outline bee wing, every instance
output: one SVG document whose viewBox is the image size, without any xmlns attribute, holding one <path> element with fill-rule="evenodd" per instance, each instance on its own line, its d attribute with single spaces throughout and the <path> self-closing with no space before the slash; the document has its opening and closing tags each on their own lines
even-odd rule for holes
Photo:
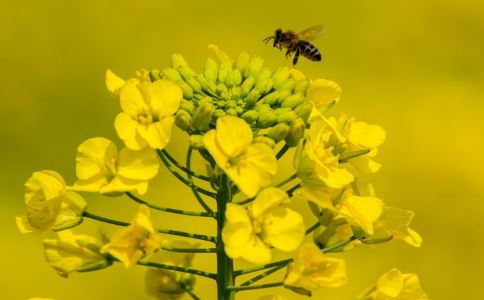
<svg viewBox="0 0 484 300">
<path fill-rule="evenodd" d="M 324 27 L 320 25 L 315 25 L 317 26 L 313 26 L 302 31 L 297 34 L 299 38 L 299 39 L 306 40 L 306 41 L 313 40 L 319 37 L 324 33 L 325 29 Z"/>
</svg>

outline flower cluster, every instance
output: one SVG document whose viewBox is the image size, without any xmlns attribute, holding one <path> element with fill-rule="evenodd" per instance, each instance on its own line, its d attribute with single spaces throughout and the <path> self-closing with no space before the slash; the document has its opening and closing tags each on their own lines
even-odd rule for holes
<svg viewBox="0 0 484 300">
<path fill-rule="evenodd" d="M 114 127 L 122 144 L 119 151 L 115 143 L 104 137 L 89 138 L 78 146 L 76 160 L 76 181 L 70 186 L 54 171 L 35 172 L 25 185 L 26 214 L 16 219 L 21 232 L 58 231 L 58 239 L 47 239 L 43 242 L 46 260 L 61 275 L 98 270 L 120 261 L 127 269 L 138 265 L 148 267 L 145 279 L 146 294 L 157 299 L 178 299 L 187 294 L 197 300 L 194 289 L 195 275 L 217 280 L 218 300 L 233 299 L 234 292 L 267 287 L 283 286 L 301 295 L 311 295 L 314 289 L 338 287 L 346 283 L 346 264 L 340 253 L 362 246 L 398 239 L 418 248 L 422 241 L 418 233 L 409 227 L 415 213 L 404 209 L 388 206 L 377 195 L 367 179 L 381 168 L 375 157 L 387 134 L 380 126 L 357 120 L 344 114 L 333 116 L 329 114 L 329 109 L 340 101 L 342 89 L 334 82 L 323 79 L 310 80 L 299 70 L 281 67 L 274 70 L 264 65 L 260 57 L 251 58 L 244 52 L 234 60 L 214 45 L 210 47 L 214 58 L 207 58 L 201 73 L 194 72 L 180 54 L 173 55 L 171 68 L 139 72 L 136 77 L 124 81 L 108 69 L 106 76 L 107 89 L 119 100 L 120 110 L 114 121 Z M 164 165 L 172 174 L 189 188 L 204 211 L 189 211 L 161 206 L 140 198 L 148 191 L 150 181 L 158 175 L 160 165 Z M 395 268 L 381 277 L 375 286 L 361 294 L 360 299 L 428 299 L 415 274 L 403 274 Z M 106 196 L 126 196 L 140 204 L 131 222 L 119 221 L 88 212 L 86 202 L 77 192 L 99 193 Z M 217 220 L 217 236 L 212 236 L 163 228 L 154 225 L 150 218 L 153 211 L 196 217 L 208 217 Z M 113 235 L 98 237 L 74 233 L 68 229 L 79 225 L 86 218 L 123 227 Z M 185 166 L 179 162 L 166 150 L 174 125 L 190 136 Z M 195 253 L 217 254 L 217 274 L 191 268 Z M 281 281 L 257 286 L 253 283 L 283 268 L 285 272 Z M 191 169 L 192 152 L 198 153 L 206 165 L 207 173 L 201 174 Z M 307 219 L 296 208 L 301 202 L 308 203 L 313 214 L 314 225 L 306 227 Z M 213 248 L 185 241 L 170 241 L 163 235 L 174 235 L 216 244 Z M 279 159 L 291 153 L 294 169 L 288 175 L 279 166 Z M 264 270 L 261 274 L 237 286 L 237 276 Z M 250 268 L 233 270 L 239 259 L 251 264 Z M 273 261 L 279 251 L 289 255 L 288 259 Z M 283 299 L 278 296 L 268 295 L 260 299 Z M 287 176 L 285 180 L 276 183 L 276 177 Z M 208 197 L 215 203 L 206 204 Z"/>
</svg>

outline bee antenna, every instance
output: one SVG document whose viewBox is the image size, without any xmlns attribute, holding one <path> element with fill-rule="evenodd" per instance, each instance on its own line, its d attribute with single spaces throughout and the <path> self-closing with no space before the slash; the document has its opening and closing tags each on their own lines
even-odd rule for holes
<svg viewBox="0 0 484 300">
<path fill-rule="evenodd" d="M 262 41 L 267 44 L 271 39 L 274 39 L 274 36 L 270 36 L 266 38 Z"/>
</svg>

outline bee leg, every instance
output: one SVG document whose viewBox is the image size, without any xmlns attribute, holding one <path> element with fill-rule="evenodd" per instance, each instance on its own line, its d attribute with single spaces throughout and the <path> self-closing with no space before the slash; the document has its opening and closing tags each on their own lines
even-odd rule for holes
<svg viewBox="0 0 484 300">
<path fill-rule="evenodd" d="M 291 54 L 292 50 L 291 52 L 291 49 L 289 49 L 285 52 L 287 53 L 285 55 L 287 59 Z"/>
<path fill-rule="evenodd" d="M 300 47 L 297 47 L 293 60 L 293 65 L 294 67 L 297 63 L 300 53 Z"/>
</svg>

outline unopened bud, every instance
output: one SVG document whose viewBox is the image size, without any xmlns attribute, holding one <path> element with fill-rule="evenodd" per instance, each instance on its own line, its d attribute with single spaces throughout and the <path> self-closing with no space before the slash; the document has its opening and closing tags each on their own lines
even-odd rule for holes
<svg viewBox="0 0 484 300">
<path fill-rule="evenodd" d="M 178 71 L 177 70 L 170 68 L 168 68 L 163 70 L 163 74 L 171 81 L 177 83 L 178 83 L 184 80 L 182 78 Z"/>
<path fill-rule="evenodd" d="M 272 89 L 273 85 L 272 79 L 268 78 L 257 82 L 255 88 L 255 89 L 259 90 L 261 94 L 265 94 L 269 92 Z"/>
<path fill-rule="evenodd" d="M 271 78 L 273 72 L 272 71 L 269 67 L 263 67 L 262 71 L 259 74 L 257 78 L 257 81 L 264 80 L 262 79 L 267 79 Z"/>
<path fill-rule="evenodd" d="M 187 79 L 186 80 L 186 81 L 190 86 L 193 90 L 194 92 L 199 93 L 201 92 L 202 88 L 202 87 L 199 82 L 192 77 Z"/>
<path fill-rule="evenodd" d="M 259 91 L 254 89 L 248 94 L 245 100 L 246 100 L 246 105 L 249 107 L 253 107 L 259 99 L 260 95 Z"/>
<path fill-rule="evenodd" d="M 221 95 L 222 93 L 226 93 L 227 95 L 228 91 L 228 90 L 224 83 L 218 83 L 216 87 L 216 90 L 217 94 Z"/>
<path fill-rule="evenodd" d="M 232 71 L 232 65 L 228 62 L 225 61 L 220 64 L 218 75 L 218 81 L 221 83 L 225 83 L 227 79 L 227 78 Z"/>
<path fill-rule="evenodd" d="M 294 94 L 284 99 L 281 104 L 281 107 L 288 107 L 293 108 L 304 102 L 305 99 L 303 95 L 301 94 Z"/>
<path fill-rule="evenodd" d="M 267 128 L 272 126 L 276 124 L 277 120 L 275 115 L 272 111 L 268 110 L 263 110 L 265 111 L 261 111 L 258 116 L 257 124 L 259 128 Z"/>
<path fill-rule="evenodd" d="M 278 68 L 274 73 L 272 77 L 272 79 L 274 83 L 274 88 L 278 89 L 280 85 L 286 81 L 289 78 L 290 74 L 289 69 L 286 67 L 280 67 L 282 68 Z"/>
<path fill-rule="evenodd" d="M 149 71 L 149 77 L 151 82 L 156 82 L 154 81 L 160 80 L 162 75 L 160 71 L 156 69 L 152 69 L 154 70 Z"/>
<path fill-rule="evenodd" d="M 202 150 L 204 149 L 203 136 L 201 135 L 191 135 L 189 139 L 189 144 L 191 148 L 198 150 Z"/>
<path fill-rule="evenodd" d="M 254 77 L 249 77 L 245 79 L 241 86 L 242 90 L 241 89 L 242 95 L 242 97 L 244 97 L 248 95 L 250 93 L 254 86 L 256 81 Z"/>
<path fill-rule="evenodd" d="M 216 62 L 213 59 L 209 58 L 208 57 L 204 65 L 204 77 L 208 80 L 215 83 L 217 81 L 218 73 L 218 66 Z"/>
<path fill-rule="evenodd" d="M 227 115 L 233 116 L 237 116 L 237 110 L 234 108 L 230 108 L 225 111 Z"/>
<path fill-rule="evenodd" d="M 249 110 L 245 112 L 241 115 L 241 118 L 245 120 L 247 123 L 252 124 L 257 120 L 258 112 L 254 110 Z"/>
<path fill-rule="evenodd" d="M 269 129 L 268 134 L 267 132 L 267 137 L 273 139 L 276 144 L 282 140 L 285 139 L 288 134 L 290 128 L 289 125 L 281 123 L 282 124 L 278 124 Z"/>
<path fill-rule="evenodd" d="M 242 52 L 237 58 L 235 62 L 235 68 L 239 70 L 242 74 L 244 74 L 249 62 L 250 58 L 248 53 L 246 52 Z"/>
<path fill-rule="evenodd" d="M 290 78 L 278 86 L 278 89 L 281 90 L 289 90 L 291 93 L 295 87 L 296 84 L 294 80 Z"/>
<path fill-rule="evenodd" d="M 275 114 L 277 115 L 277 123 L 284 123 L 289 124 L 298 117 L 296 113 L 295 112 L 291 110 L 291 111 L 284 112 L 279 114 Z"/>
<path fill-rule="evenodd" d="M 195 105 L 193 101 L 189 101 L 189 100 L 182 99 L 180 106 L 180 109 L 182 109 L 186 111 L 191 114 L 193 114 L 195 110 Z"/>
<path fill-rule="evenodd" d="M 196 129 L 197 130 L 202 131 L 207 130 L 212 119 L 212 115 L 215 111 L 215 107 L 212 103 L 208 102 L 202 102 L 197 108 L 194 113 L 193 118 L 192 127 Z"/>
<path fill-rule="evenodd" d="M 290 147 L 295 147 L 304 136 L 305 128 L 305 124 L 303 120 L 299 118 L 297 118 L 291 122 L 289 132 L 285 140 L 286 140 L 286 144 Z"/>
<path fill-rule="evenodd" d="M 225 83 L 227 87 L 231 87 L 240 85 L 242 78 L 240 71 L 237 69 L 233 69 L 229 74 L 226 79 Z"/>
<path fill-rule="evenodd" d="M 275 144 L 274 140 L 265 136 L 258 136 L 254 138 L 253 142 L 256 143 L 263 143 L 267 145 L 272 148 L 276 147 L 275 146 Z"/>
<path fill-rule="evenodd" d="M 178 84 L 182 90 L 183 92 L 183 97 L 186 99 L 192 99 L 193 97 L 193 89 L 186 83 L 182 81 L 180 82 L 178 82 Z"/>
<path fill-rule="evenodd" d="M 190 128 L 192 121 L 192 116 L 187 111 L 180 109 L 176 114 L 175 120 L 175 124 L 181 129 L 186 131 L 189 127 Z"/>
<path fill-rule="evenodd" d="M 274 91 L 266 95 L 262 98 L 261 97 L 261 102 L 268 104 L 272 106 L 272 105 L 276 104 L 280 96 L 280 94 L 278 91 Z"/>
<path fill-rule="evenodd" d="M 311 113 L 312 109 L 312 104 L 308 102 L 304 102 L 296 107 L 294 110 L 296 113 L 302 120 L 306 121 L 309 117 Z"/>
<path fill-rule="evenodd" d="M 250 61 L 246 71 L 246 77 L 253 76 L 251 77 L 257 78 L 262 69 L 263 63 L 263 59 L 260 57 L 255 57 Z"/>
<path fill-rule="evenodd" d="M 213 118 L 214 120 L 218 118 L 226 115 L 225 111 L 221 109 L 216 109 L 214 113 L 213 114 Z"/>
<path fill-rule="evenodd" d="M 230 92 L 232 96 L 232 99 L 236 99 L 236 100 L 240 99 L 241 95 L 241 87 L 239 86 L 235 86 L 231 88 Z M 241 101 L 243 100 L 238 100 Z"/>
<path fill-rule="evenodd" d="M 188 63 L 185 60 L 181 54 L 177 53 L 176 53 L 171 56 L 172 67 L 176 69 L 183 66 L 188 67 Z"/>
</svg>

